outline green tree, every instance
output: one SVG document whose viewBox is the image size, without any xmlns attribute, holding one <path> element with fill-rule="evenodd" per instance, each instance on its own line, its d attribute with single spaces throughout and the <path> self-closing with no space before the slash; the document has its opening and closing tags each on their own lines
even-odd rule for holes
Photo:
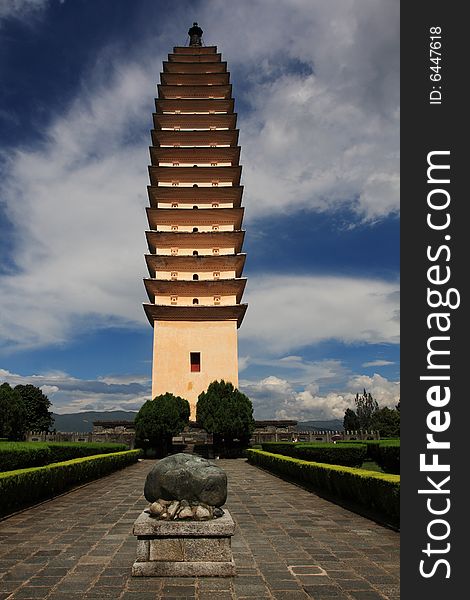
<svg viewBox="0 0 470 600">
<path fill-rule="evenodd" d="M 379 431 L 381 438 L 386 437 L 400 437 L 400 414 L 399 410 L 395 410 L 385 407 L 375 411 L 371 419 L 371 429 Z"/>
<path fill-rule="evenodd" d="M 26 412 L 26 424 L 29 431 L 34 431 L 49 432 L 53 425 L 54 421 L 52 414 L 48 409 L 52 405 L 47 396 L 43 393 L 41 389 L 30 384 L 24 385 L 19 384 L 14 388 L 22 397 Z"/>
<path fill-rule="evenodd" d="M 134 420 L 136 436 L 136 444 L 145 449 L 151 448 L 156 450 L 159 456 L 165 456 L 171 447 L 173 436 L 179 434 L 189 422 L 190 409 L 188 401 L 180 397 L 167 392 L 150 400 L 146 401 L 139 411 Z"/>
<path fill-rule="evenodd" d="M 345 412 L 343 423 L 343 427 L 345 431 L 356 431 L 360 429 L 360 425 L 359 420 L 354 410 L 348 408 Z"/>
<path fill-rule="evenodd" d="M 229 455 L 236 444 L 234 443 L 237 438 L 239 447 L 246 447 L 249 443 L 249 439 L 254 428 L 253 409 L 252 403 L 247 396 L 234 387 L 232 383 L 223 380 L 212 382 L 206 391 L 199 394 L 196 412 L 196 419 L 207 432 L 213 434 L 215 451 Z"/>
<path fill-rule="evenodd" d="M 356 394 L 355 401 L 356 407 L 356 411 L 355 411 L 359 421 L 359 429 L 364 430 L 371 430 L 371 420 L 373 415 L 378 409 L 378 405 L 377 401 L 373 398 L 371 394 L 366 392 L 365 388 L 362 395 Z"/>
<path fill-rule="evenodd" d="M 10 440 L 22 440 L 27 429 L 26 418 L 26 412 L 21 395 L 7 383 L 3 383 L 0 387 L 0 437 L 8 438 Z"/>
</svg>

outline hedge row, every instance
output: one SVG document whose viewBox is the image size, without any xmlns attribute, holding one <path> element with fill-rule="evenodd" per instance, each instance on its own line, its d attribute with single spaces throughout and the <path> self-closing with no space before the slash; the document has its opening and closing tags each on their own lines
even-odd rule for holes
<svg viewBox="0 0 470 600">
<path fill-rule="evenodd" d="M 375 461 L 386 473 L 400 474 L 400 439 L 384 439 L 382 440 L 369 440 L 362 442 L 367 448 L 367 459 Z M 345 447 L 353 442 L 346 441 L 344 442 L 337 442 Z"/>
<path fill-rule="evenodd" d="M 343 446 L 337 444 L 320 442 L 320 443 L 265 442 L 261 444 L 264 451 L 309 461 L 353 467 L 360 467 L 365 459 L 367 451 L 365 444 L 351 444 Z"/>
<path fill-rule="evenodd" d="M 33 467 L 42 466 L 53 463 L 67 461 L 72 459 L 100 454 L 105 454 L 118 452 L 127 450 L 129 448 L 124 444 L 112 443 L 55 442 L 11 442 L 0 444 L 0 472 L 9 471 Z"/>
<path fill-rule="evenodd" d="M 314 463 L 290 457 L 273 454 L 264 451 L 251 449 L 247 451 L 248 462 L 279 474 L 284 475 L 300 483 L 304 483 L 321 492 L 325 492 L 334 498 L 359 505 L 381 517 L 386 523 L 395 527 L 399 526 L 400 484 L 400 477 L 396 475 L 377 473 L 354 468 Z"/>
<path fill-rule="evenodd" d="M 123 452 L 96 455 L 89 457 L 84 457 L 39 467 L 18 470 L 0 473 L 0 516 L 6 515 L 45 499 L 51 498 L 73 487 L 103 476 L 136 462 L 140 454 L 140 450 L 130 450 Z"/>
<path fill-rule="evenodd" d="M 400 442 L 392 441 L 384 441 L 379 446 L 376 461 L 382 469 L 384 471 L 388 473 L 399 474 L 400 472 Z"/>
</svg>

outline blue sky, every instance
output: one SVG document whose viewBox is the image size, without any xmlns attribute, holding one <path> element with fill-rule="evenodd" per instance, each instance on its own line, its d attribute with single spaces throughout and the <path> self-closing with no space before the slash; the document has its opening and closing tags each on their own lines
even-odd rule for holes
<svg viewBox="0 0 470 600">
<path fill-rule="evenodd" d="M 394 406 L 399 398 L 399 45 L 399 3 L 368 0 L 201 1 L 117 0 L 4 0 L 0 7 L 0 171 L 0 378 L 13 384 L 29 382 L 42 387 L 58 412 L 139 408 L 150 395 L 152 332 L 140 305 L 147 299 L 141 280 L 147 275 L 144 260 L 151 113 L 162 63 L 173 46 L 187 44 L 186 31 L 195 19 L 203 27 L 205 44 L 218 46 L 231 73 L 242 151 L 247 261 L 246 265 L 248 313 L 239 332 L 240 388 L 252 398 L 256 418 L 340 419 L 356 393 L 367 387 L 382 405 Z"/>
</svg>

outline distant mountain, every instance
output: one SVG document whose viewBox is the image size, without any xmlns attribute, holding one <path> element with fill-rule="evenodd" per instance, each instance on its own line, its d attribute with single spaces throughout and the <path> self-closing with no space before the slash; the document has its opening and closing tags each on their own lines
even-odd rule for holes
<svg viewBox="0 0 470 600">
<path fill-rule="evenodd" d="M 93 421 L 123 421 L 133 421 L 138 412 L 134 411 L 127 411 L 117 410 L 115 411 L 89 411 L 77 413 L 63 414 L 59 414 L 53 413 L 54 423 L 53 427 L 59 432 L 91 432 L 93 428 Z"/>
<path fill-rule="evenodd" d="M 297 427 L 298 430 L 302 431 L 302 430 L 306 431 L 310 430 L 315 431 L 319 430 L 322 431 L 330 430 L 328 431 L 343 431 L 343 420 L 335 419 L 330 420 L 322 421 L 313 421 L 298 422 Z"/>
<path fill-rule="evenodd" d="M 61 414 L 52 413 L 55 421 L 52 427 L 61 432 L 91 432 L 93 428 L 93 421 L 133 421 L 138 411 L 127 411 L 117 410 L 115 411 L 89 411 L 77 413 Z M 337 419 L 322 421 L 310 421 L 298 422 L 296 429 L 306 431 L 310 430 L 315 431 L 321 430 L 339 431 L 343 431 L 343 421 Z"/>
</svg>

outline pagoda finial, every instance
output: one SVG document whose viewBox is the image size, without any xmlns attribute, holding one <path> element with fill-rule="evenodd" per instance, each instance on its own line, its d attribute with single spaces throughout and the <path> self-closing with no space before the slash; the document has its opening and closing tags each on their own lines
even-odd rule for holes
<svg viewBox="0 0 470 600">
<path fill-rule="evenodd" d="M 203 32 L 203 30 L 199 27 L 197 22 L 194 22 L 192 27 L 188 30 L 188 34 L 190 37 L 190 46 L 202 46 L 202 42 L 201 39 Z"/>
</svg>

